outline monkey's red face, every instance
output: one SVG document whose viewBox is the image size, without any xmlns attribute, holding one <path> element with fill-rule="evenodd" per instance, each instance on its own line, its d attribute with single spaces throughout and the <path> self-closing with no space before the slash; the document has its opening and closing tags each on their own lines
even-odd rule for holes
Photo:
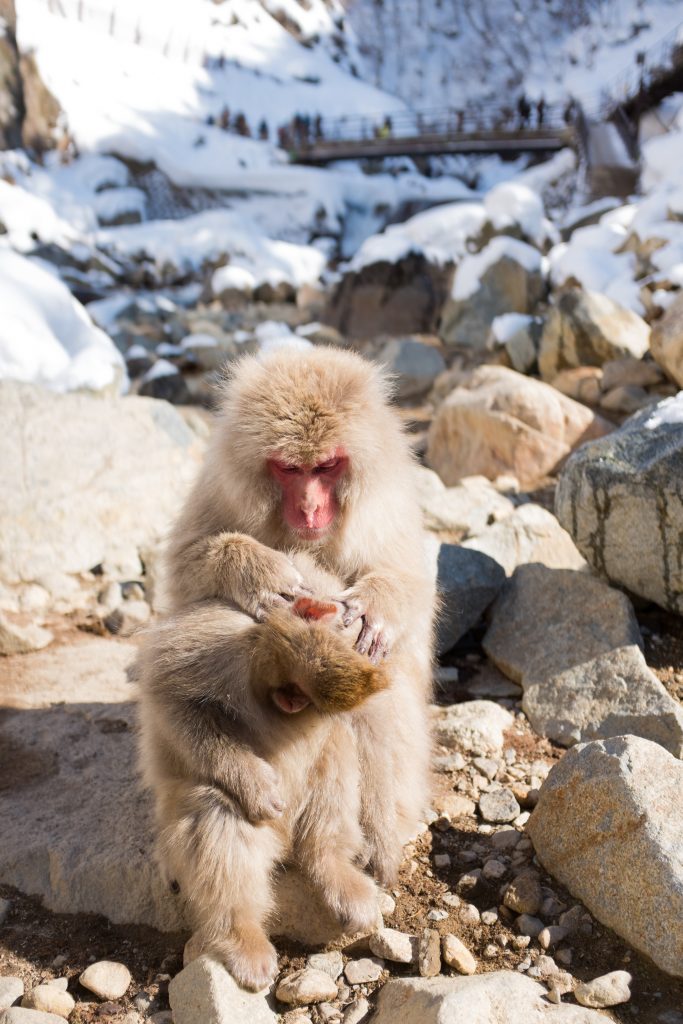
<svg viewBox="0 0 683 1024">
<path fill-rule="evenodd" d="M 282 489 L 282 515 L 286 524 L 300 539 L 314 541 L 323 537 L 334 523 L 339 511 L 337 488 L 341 479 L 348 472 L 349 459 L 342 449 L 337 449 L 327 457 L 314 465 L 297 465 L 273 459 L 267 459 L 267 470 Z"/>
</svg>

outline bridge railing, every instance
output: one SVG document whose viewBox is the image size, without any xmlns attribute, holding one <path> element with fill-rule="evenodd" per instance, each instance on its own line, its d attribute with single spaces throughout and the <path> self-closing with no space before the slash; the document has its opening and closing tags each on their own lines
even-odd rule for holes
<svg viewBox="0 0 683 1024">
<path fill-rule="evenodd" d="M 542 131 L 560 131 L 567 127 L 570 117 L 567 108 L 545 104 L 530 103 L 528 112 L 519 110 L 516 104 L 504 105 L 490 103 L 458 108 L 457 106 L 425 109 L 417 111 L 404 110 L 337 117 L 308 119 L 300 132 L 302 145 L 314 146 L 318 140 L 351 142 L 385 138 L 444 137 L 490 132 L 531 130 Z"/>
</svg>

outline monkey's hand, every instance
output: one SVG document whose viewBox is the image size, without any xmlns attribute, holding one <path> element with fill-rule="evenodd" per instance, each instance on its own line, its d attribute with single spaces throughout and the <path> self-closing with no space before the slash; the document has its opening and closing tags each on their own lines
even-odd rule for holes
<svg viewBox="0 0 683 1024">
<path fill-rule="evenodd" d="M 222 534 L 213 540 L 210 554 L 222 585 L 221 590 L 225 595 L 258 621 L 262 621 L 273 607 L 290 605 L 297 598 L 310 595 L 311 591 L 305 586 L 303 576 L 286 554 L 268 547 L 251 538 L 235 534 Z"/>
<path fill-rule="evenodd" d="M 345 610 L 342 621 L 345 628 L 360 620 L 362 624 L 354 648 L 361 654 L 367 654 L 373 663 L 379 663 L 389 655 L 393 638 L 392 631 L 374 594 L 366 589 L 361 581 L 340 594 L 340 600 L 345 604 Z"/>
<path fill-rule="evenodd" d="M 220 787 L 238 802 L 242 808 L 247 819 L 253 823 L 275 819 L 281 816 L 285 808 L 285 804 L 281 794 L 279 776 L 269 763 L 253 754 L 239 765 L 233 764 L 230 770 L 226 772 L 226 777 L 219 782 Z"/>
</svg>

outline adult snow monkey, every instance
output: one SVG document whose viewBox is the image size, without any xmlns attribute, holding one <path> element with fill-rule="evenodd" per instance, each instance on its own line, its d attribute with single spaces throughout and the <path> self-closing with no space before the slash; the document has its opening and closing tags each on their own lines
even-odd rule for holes
<svg viewBox="0 0 683 1024">
<path fill-rule="evenodd" d="M 169 879 L 178 883 L 194 932 L 186 951 L 189 959 L 206 952 L 220 959 L 243 986 L 260 990 L 271 981 L 277 969 L 277 956 L 265 929 L 272 901 L 272 874 L 277 861 L 293 861 L 309 876 L 328 906 L 350 931 L 372 928 L 378 915 L 374 883 L 356 863 L 362 858 L 364 839 L 360 824 L 360 766 L 351 711 L 386 688 L 388 680 L 383 666 L 376 666 L 351 648 L 358 629 L 339 627 L 343 605 L 299 598 L 290 609 L 273 609 L 262 624 L 224 603 L 207 601 L 162 622 L 144 636 L 139 659 L 141 764 L 147 781 L 155 792 L 160 854 Z"/>
<path fill-rule="evenodd" d="M 413 832 L 426 802 L 429 753 L 427 710 L 432 681 L 432 638 L 436 585 L 426 552 L 421 512 L 416 494 L 414 461 L 397 412 L 389 405 L 390 387 L 380 369 L 354 353 L 331 348 L 283 349 L 262 358 L 248 357 L 236 363 L 226 384 L 221 416 L 202 471 L 172 534 L 168 560 L 169 595 L 175 611 L 206 600 L 229 602 L 257 620 L 308 592 L 305 569 L 296 566 L 293 555 L 301 551 L 344 584 L 342 592 L 332 595 L 344 604 L 344 626 L 360 623 L 355 649 L 373 662 L 385 661 L 390 686 L 351 714 L 361 778 L 361 822 L 370 869 L 379 881 L 388 885 L 395 877 L 404 840 Z M 238 782 L 233 795 L 241 802 Z"/>
</svg>

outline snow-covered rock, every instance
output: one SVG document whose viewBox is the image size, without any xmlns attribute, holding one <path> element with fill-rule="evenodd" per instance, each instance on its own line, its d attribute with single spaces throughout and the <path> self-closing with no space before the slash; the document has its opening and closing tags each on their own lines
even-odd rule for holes
<svg viewBox="0 0 683 1024">
<path fill-rule="evenodd" d="M 540 343 L 539 366 L 543 380 L 552 381 L 563 370 L 587 365 L 600 366 L 608 361 L 627 356 L 642 358 L 649 349 L 650 331 L 648 324 L 632 310 L 623 308 L 606 296 L 593 291 L 570 289 L 561 294 L 547 315 Z"/>
<path fill-rule="evenodd" d="M 541 254 L 537 249 L 519 240 L 505 236 L 493 238 L 479 253 L 465 256 L 457 268 L 450 297 L 443 311 L 439 332 L 446 344 L 457 344 L 474 347 L 484 347 L 494 318 L 506 313 L 531 313 L 545 291 Z"/>
<path fill-rule="evenodd" d="M 2 309 L 0 320 L 0 379 L 11 379 L 45 385 L 57 391 L 67 391 L 79 389 L 117 391 L 125 385 L 126 377 L 124 362 L 111 340 L 102 330 L 94 325 L 87 312 L 58 279 L 40 266 L 8 248 L 0 248 L 0 305 Z"/>
</svg>

